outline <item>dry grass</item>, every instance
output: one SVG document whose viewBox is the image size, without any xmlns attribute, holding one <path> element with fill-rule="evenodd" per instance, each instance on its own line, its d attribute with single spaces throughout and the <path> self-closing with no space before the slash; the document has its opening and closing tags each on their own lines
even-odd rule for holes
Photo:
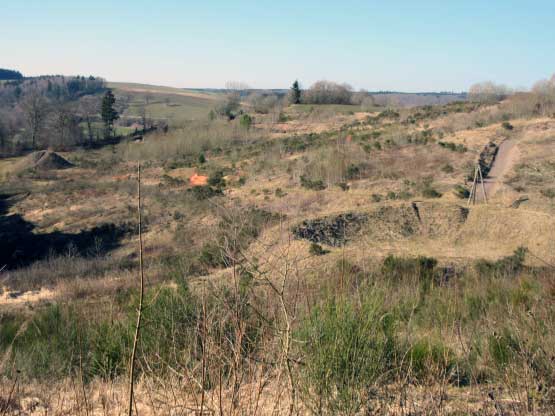
<svg viewBox="0 0 555 416">
<path fill-rule="evenodd" d="M 549 328 L 553 320 L 546 315 L 555 294 L 549 273 L 527 272 L 495 282 L 472 271 L 476 259 L 496 260 L 510 255 L 520 246 L 528 247 L 527 266 L 555 264 L 555 238 L 552 200 L 541 194 L 555 178 L 553 164 L 555 121 L 543 118 L 511 120 L 514 130 L 510 132 L 500 126 L 503 108 L 483 108 L 475 113 L 454 115 L 402 125 L 410 110 L 398 120 L 389 119 L 367 125 L 365 114 L 298 114 L 280 126 L 261 118 L 261 124 L 249 132 L 230 122 L 196 122 L 166 134 L 149 135 L 143 143 L 124 143 L 113 148 L 63 154 L 78 167 L 44 176 L 30 176 L 8 183 L 28 190 L 30 195 L 9 207 L 9 213 L 18 214 L 36 227 L 34 233 L 75 232 L 106 222 L 120 224 L 132 220 L 135 185 L 134 159 L 143 159 L 146 277 L 154 299 L 166 289 L 177 292 L 176 283 L 186 278 L 193 295 L 219 303 L 207 312 L 211 325 L 199 318 L 191 331 L 200 341 L 188 343 L 190 350 L 175 352 L 195 358 L 182 368 L 170 368 L 164 376 L 148 367 L 153 361 L 142 360 L 143 377 L 137 386 L 137 407 L 140 414 L 200 414 L 201 406 L 205 414 L 288 414 L 293 392 L 286 363 L 293 357 L 295 381 L 300 383 L 304 349 L 296 331 L 327 295 L 340 300 L 342 293 L 357 306 L 367 294 L 383 293 L 388 313 L 401 316 L 398 333 L 411 345 L 422 339 L 438 340 L 458 355 L 466 357 L 474 338 L 484 341 L 507 325 L 527 332 L 526 311 L 539 315 Z M 117 303 L 133 296 L 136 238 L 130 235 L 103 256 L 54 257 L 10 273 L 12 290 L 31 285 L 34 291 L 14 298 L 4 292 L 1 310 L 12 313 L 22 306 L 27 317 L 41 312 L 44 302 L 74 306 L 96 323 L 109 316 L 116 323 L 131 306 Z M 457 387 L 431 376 L 410 383 L 399 366 L 395 381 L 374 385 L 368 393 L 373 414 L 524 414 L 536 381 L 529 368 L 509 368 L 493 382 Z M 119 414 L 125 406 L 125 388 L 121 379 L 83 381 L 79 374 L 51 383 L 21 380 L 8 405 L 14 415 L 20 409 L 29 414 Z M 508 134 L 518 139 L 519 159 L 511 168 L 507 181 L 486 205 L 473 206 L 463 215 L 466 202 L 454 196 L 452 188 L 463 181 L 486 142 L 500 143 Z M 422 301 L 417 284 L 408 283 L 395 287 L 380 275 L 383 259 L 389 255 L 437 257 L 440 267 L 453 267 L 465 277 L 432 290 Z M 369 220 L 345 247 L 324 247 L 330 252 L 319 257 L 310 253 L 310 242 L 292 239 L 291 228 L 303 220 L 347 212 L 367 213 Z M 236 318 L 239 304 L 255 308 L 272 323 L 259 324 L 262 354 L 247 355 L 244 362 L 233 361 L 240 351 L 234 341 L 248 330 Z M 254 237 L 236 247 L 238 228 L 221 229 L 226 216 L 242 221 L 253 206 L 282 216 L 264 225 Z M 220 170 L 229 180 L 222 197 L 198 201 L 186 190 L 192 173 L 208 174 Z M 197 261 L 209 242 L 226 251 L 233 267 L 210 264 L 199 271 Z M 470 299 L 490 295 L 482 320 L 469 324 Z M 285 146 L 283 136 L 319 132 L 299 148 Z M 301 188 L 301 175 L 324 181 L 324 191 Z M 242 272 L 252 273 L 254 283 L 239 302 Z M 492 372 L 493 366 L 489 353 L 485 351 L 473 368 Z M 549 350 L 554 334 L 529 331 Z M 439 146 L 439 140 L 465 145 L 469 150 L 461 153 Z M 525 192 L 531 200 L 517 209 L 509 208 L 510 203 Z M 297 396 L 294 404 L 297 414 L 307 414 L 308 402 Z M 0 381 L 2 397 L 7 398 L 14 380 Z M 425 186 L 431 186 L 442 194 L 439 198 L 424 197 Z M 203 368 L 210 373 L 210 388 L 200 389 L 203 380 Z M 218 327 L 229 331 L 227 340 L 217 339 Z M 0 167 L 5 173 L 16 160 L 3 160 Z M 432 137 L 426 141 L 413 141 L 429 130 Z M 485 120 L 485 127 L 476 127 L 476 120 Z M 223 373 L 223 384 L 218 380 L 218 367 Z M 199 153 L 206 155 L 206 163 L 199 162 Z"/>
<path fill-rule="evenodd" d="M 526 414 L 525 406 L 513 394 L 503 391 L 495 393 L 494 399 L 490 398 L 488 389 L 458 388 L 437 384 L 432 386 L 414 387 L 392 386 L 385 396 L 375 398 L 371 404 L 373 414 L 397 416 L 410 414 L 478 414 L 486 416 L 498 415 L 500 407 L 507 416 Z M 10 402 L 6 414 L 36 416 L 47 414 L 54 416 L 60 416 L 70 414 L 77 416 L 99 416 L 124 414 L 126 407 L 126 386 L 119 380 L 110 384 L 95 382 L 84 387 L 76 380 L 63 380 L 47 387 L 40 384 L 19 385 Z M 201 398 L 194 383 L 181 379 L 156 380 L 143 378 L 138 382 L 135 407 L 138 414 L 147 416 L 162 415 L 180 416 L 199 415 L 201 408 Z M 267 385 L 254 384 L 242 386 L 240 394 L 242 407 L 230 413 L 232 391 L 226 389 L 222 391 L 221 401 L 218 392 L 207 394 L 202 408 L 204 415 L 228 414 L 233 415 L 287 415 L 289 404 L 284 394 L 285 386 L 278 386 L 275 379 L 269 379 Z M 6 398 L 11 384 L 6 380 L 3 392 Z M 302 403 L 296 414 L 308 414 Z M 518 395 L 526 396 L 524 391 Z"/>
</svg>

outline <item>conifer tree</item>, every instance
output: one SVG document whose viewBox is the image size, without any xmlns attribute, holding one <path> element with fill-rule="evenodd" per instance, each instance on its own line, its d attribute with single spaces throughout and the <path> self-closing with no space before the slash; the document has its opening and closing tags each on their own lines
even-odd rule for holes
<svg viewBox="0 0 555 416">
<path fill-rule="evenodd" d="M 297 81 L 296 79 L 291 88 L 290 95 L 290 103 L 293 104 L 300 104 L 301 102 L 301 91 L 300 86 L 298 80 Z"/>
<path fill-rule="evenodd" d="M 118 119 L 120 114 L 115 110 L 114 105 L 116 101 L 114 96 L 111 90 L 108 90 L 103 98 L 102 102 L 101 111 L 101 116 L 104 123 L 105 130 L 105 138 L 111 137 L 114 121 Z"/>
</svg>

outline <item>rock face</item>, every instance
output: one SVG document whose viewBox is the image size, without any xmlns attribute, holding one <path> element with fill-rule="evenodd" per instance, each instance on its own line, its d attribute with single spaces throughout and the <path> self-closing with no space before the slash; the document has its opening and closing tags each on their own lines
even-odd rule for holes
<svg viewBox="0 0 555 416">
<path fill-rule="evenodd" d="M 486 177 L 491 169 L 499 148 L 494 142 L 489 142 L 484 148 L 480 154 L 479 159 L 479 164 L 481 168 L 483 177 Z"/>
<path fill-rule="evenodd" d="M 335 216 L 332 216 L 304 221 L 300 224 L 294 227 L 292 231 L 296 238 L 305 239 L 315 243 L 320 243 L 332 246 L 340 246 L 347 242 L 350 238 L 360 230 L 362 225 L 368 221 L 368 215 L 360 213 L 346 213 Z"/>
</svg>

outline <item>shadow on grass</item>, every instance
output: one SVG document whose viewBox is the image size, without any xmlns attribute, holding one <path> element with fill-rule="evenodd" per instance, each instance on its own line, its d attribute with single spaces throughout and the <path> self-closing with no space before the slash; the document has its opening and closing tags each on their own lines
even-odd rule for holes
<svg viewBox="0 0 555 416">
<path fill-rule="evenodd" d="M 103 254 L 118 247 L 121 239 L 127 234 L 131 233 L 134 228 L 132 224 L 105 224 L 73 234 L 56 231 L 50 233 L 38 234 L 33 233 L 35 226 L 17 214 L 8 214 L 9 207 L 24 196 L 18 195 L 0 194 L 0 268 L 4 267 L 12 269 L 28 265 L 36 261 L 71 251 L 75 254 L 86 257 Z"/>
</svg>

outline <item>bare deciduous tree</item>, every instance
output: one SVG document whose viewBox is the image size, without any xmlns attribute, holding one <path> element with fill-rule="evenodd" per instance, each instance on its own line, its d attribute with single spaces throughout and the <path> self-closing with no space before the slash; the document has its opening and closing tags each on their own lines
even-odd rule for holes
<svg viewBox="0 0 555 416">
<path fill-rule="evenodd" d="M 32 90 L 26 95 L 21 104 L 21 108 L 23 112 L 26 125 L 31 138 L 32 148 L 35 149 L 42 133 L 43 132 L 48 114 L 48 102 L 45 97 L 36 90 Z"/>
<path fill-rule="evenodd" d="M 86 123 L 87 127 L 87 135 L 89 143 L 92 145 L 94 137 L 94 133 L 92 125 L 93 122 L 99 113 L 101 104 L 99 96 L 86 96 L 81 99 L 79 105 L 79 109 L 80 115 Z"/>
<path fill-rule="evenodd" d="M 68 146 L 74 145 L 80 142 L 82 134 L 77 117 L 71 106 L 67 103 L 61 102 L 57 102 L 52 107 L 50 126 L 52 133 L 49 144 L 58 148 L 65 148 Z"/>
<path fill-rule="evenodd" d="M 488 103 L 489 102 L 493 102 L 501 100 L 512 94 L 512 92 L 510 88 L 504 85 L 493 83 L 495 82 L 487 81 L 472 85 L 469 89 L 468 95 L 470 100 L 472 101 Z"/>
<path fill-rule="evenodd" d="M 248 97 L 248 103 L 256 113 L 267 114 L 271 112 L 274 108 L 280 104 L 278 96 L 270 92 L 263 92 L 261 93 L 251 93 Z"/>
<path fill-rule="evenodd" d="M 351 104 L 352 88 L 349 84 L 340 84 L 333 82 L 322 80 L 324 81 L 318 81 L 311 86 L 304 94 L 303 102 L 310 104 Z"/>
<path fill-rule="evenodd" d="M 6 124 L 3 118 L 2 114 L 0 114 L 0 151 L 4 151 L 6 147 L 8 135 L 8 132 Z"/>
</svg>

